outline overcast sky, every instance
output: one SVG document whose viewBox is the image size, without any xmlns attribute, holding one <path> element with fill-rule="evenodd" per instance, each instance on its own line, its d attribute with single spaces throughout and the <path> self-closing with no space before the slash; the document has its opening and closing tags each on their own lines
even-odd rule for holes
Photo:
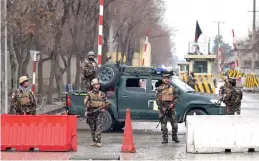
<svg viewBox="0 0 259 161">
<path fill-rule="evenodd" d="M 224 21 L 220 28 L 220 32 L 223 36 L 224 40 L 232 45 L 232 34 L 231 30 L 234 29 L 236 37 L 239 38 L 246 37 L 248 33 L 248 30 L 252 28 L 252 20 L 253 16 L 252 12 L 247 11 L 252 11 L 253 7 L 253 0 L 165 0 L 167 5 L 167 11 L 165 16 L 166 22 L 170 27 L 173 27 L 177 30 L 175 38 L 176 46 L 176 55 L 182 58 L 188 51 L 188 42 L 193 42 L 195 34 L 196 20 L 198 20 L 200 27 L 203 32 L 199 39 L 199 42 L 204 42 L 206 37 L 210 37 L 214 38 L 218 31 L 217 28 L 217 24 L 212 21 Z M 211 42 L 211 47 L 213 44 Z M 257 17 L 259 13 L 258 11 Z"/>
</svg>

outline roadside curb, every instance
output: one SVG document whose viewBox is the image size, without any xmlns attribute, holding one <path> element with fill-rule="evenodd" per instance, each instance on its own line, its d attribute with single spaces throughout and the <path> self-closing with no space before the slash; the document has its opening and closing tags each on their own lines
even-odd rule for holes
<svg viewBox="0 0 259 161">
<path fill-rule="evenodd" d="M 132 129 L 133 133 L 146 133 L 148 134 L 159 135 L 163 133 L 161 131 L 157 131 L 150 129 L 143 130 L 137 129 Z M 78 128 L 77 131 L 80 132 L 90 132 L 90 129 L 86 129 L 85 127 L 85 129 L 81 128 Z M 119 133 L 123 134 L 124 132 L 122 129 L 121 131 L 117 131 L 103 132 L 104 133 Z M 186 135 L 186 132 L 184 131 L 182 131 L 177 134 L 178 135 Z"/>
<path fill-rule="evenodd" d="M 43 114 L 53 115 L 56 114 L 61 114 L 65 113 L 65 108 L 63 107 L 59 108 L 57 108 L 57 109 L 46 112 L 40 114 L 40 115 Z"/>
</svg>

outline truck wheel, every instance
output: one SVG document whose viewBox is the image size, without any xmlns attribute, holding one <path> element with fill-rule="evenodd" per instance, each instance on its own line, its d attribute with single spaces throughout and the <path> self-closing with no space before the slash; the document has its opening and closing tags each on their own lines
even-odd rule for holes
<svg viewBox="0 0 259 161">
<path fill-rule="evenodd" d="M 99 70 L 98 75 L 100 83 L 102 88 L 109 88 L 115 85 L 116 82 L 120 74 L 119 70 L 113 65 L 111 64 L 106 64 L 102 66 L 101 67 Z"/>
<path fill-rule="evenodd" d="M 204 110 L 198 109 L 192 109 L 194 110 L 190 110 L 186 115 L 194 115 L 192 114 L 196 113 L 196 115 L 207 115 L 207 114 Z M 185 116 L 185 125 L 186 127 L 186 122 L 187 116 Z"/>
<path fill-rule="evenodd" d="M 104 111 L 103 114 L 103 124 L 102 131 L 104 132 L 108 132 L 112 129 L 113 125 L 113 118 L 110 112 L 108 111 Z"/>
</svg>

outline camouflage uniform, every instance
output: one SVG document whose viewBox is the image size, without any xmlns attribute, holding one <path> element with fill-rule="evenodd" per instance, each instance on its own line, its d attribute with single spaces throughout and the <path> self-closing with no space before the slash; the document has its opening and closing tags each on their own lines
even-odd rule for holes
<svg viewBox="0 0 259 161">
<path fill-rule="evenodd" d="M 220 92 L 222 97 L 224 94 L 226 94 L 226 92 L 228 87 L 227 86 L 227 82 L 225 82 L 225 84 L 220 87 Z"/>
<path fill-rule="evenodd" d="M 235 88 L 236 96 L 235 94 L 236 97 L 234 103 L 234 108 L 235 106 L 234 110 L 234 114 L 236 111 L 237 115 L 240 115 L 241 107 L 241 102 L 243 95 L 243 94 L 242 90 L 236 87 Z"/>
<path fill-rule="evenodd" d="M 193 76 L 189 75 L 188 78 L 187 84 L 194 89 L 195 89 L 196 80 Z"/>
<path fill-rule="evenodd" d="M 170 107 L 171 104 L 175 105 L 177 102 L 177 96 L 176 91 L 172 85 L 168 84 L 169 85 L 163 84 L 159 87 L 158 86 L 157 92 L 156 101 L 159 108 L 160 113 L 159 117 L 161 117 L 166 109 Z M 163 144 L 168 142 L 168 133 L 167 124 L 168 120 L 170 121 L 172 128 L 172 140 L 178 143 L 179 141 L 177 137 L 178 127 L 178 123 L 175 106 L 174 108 L 171 108 L 165 116 L 165 117 L 162 118 L 161 123 L 161 128 L 163 140 Z"/>
<path fill-rule="evenodd" d="M 24 115 L 22 114 L 31 115 L 36 115 L 36 103 L 35 98 L 33 94 L 30 90 L 22 88 L 20 85 L 19 88 L 13 93 L 11 101 L 11 105 L 10 112 L 17 115 Z"/>
<path fill-rule="evenodd" d="M 106 96 L 102 91 L 93 89 L 94 90 L 89 91 L 87 95 L 84 100 L 85 110 L 88 114 L 87 115 L 87 125 L 88 123 L 91 131 L 93 144 L 94 143 L 101 143 L 101 135 L 103 123 L 103 118 L 102 111 L 96 109 L 103 108 L 101 107 L 105 108 L 107 104 L 107 100 Z"/>
<path fill-rule="evenodd" d="M 87 91 L 90 91 L 91 89 L 91 82 L 95 77 L 96 79 L 97 73 L 97 66 L 98 68 L 96 61 L 94 59 L 94 54 L 93 52 L 89 52 L 88 54 L 88 58 L 86 59 L 84 61 L 81 65 L 81 75 L 80 73 L 82 80 L 86 81 L 85 82 L 85 87 Z M 88 59 L 91 58 L 92 58 L 92 60 Z"/>
</svg>

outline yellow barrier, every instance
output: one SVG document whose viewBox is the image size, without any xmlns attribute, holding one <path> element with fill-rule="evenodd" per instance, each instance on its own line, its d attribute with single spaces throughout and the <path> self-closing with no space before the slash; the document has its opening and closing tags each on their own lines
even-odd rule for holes
<svg viewBox="0 0 259 161">
<path fill-rule="evenodd" d="M 232 78 L 236 78 L 236 79 L 240 77 L 243 77 L 244 75 L 244 73 L 239 70 L 234 70 L 232 69 L 228 71 L 228 76 Z"/>
<path fill-rule="evenodd" d="M 198 92 L 207 93 L 211 93 L 215 94 L 216 93 L 216 89 L 214 85 L 213 78 L 214 76 L 210 74 L 200 74 L 202 75 L 195 74 L 195 76 L 197 83 L 195 86 L 195 91 Z M 188 78 L 187 74 L 184 74 L 182 80 L 182 82 L 183 80 L 186 84 L 188 80 Z"/>
<path fill-rule="evenodd" d="M 212 77 L 212 75 L 210 74 L 206 74 L 208 75 L 196 75 L 195 77 L 197 81 L 197 84 L 195 86 L 195 90 L 198 92 L 213 94 L 217 93 L 216 92 L 216 91 Z"/>
<path fill-rule="evenodd" d="M 245 77 L 244 87 L 249 88 L 254 88 L 258 86 L 258 80 L 259 80 L 257 75 L 251 74 L 247 74 Z"/>
<path fill-rule="evenodd" d="M 186 73 L 184 74 L 183 75 L 183 80 L 186 84 L 188 80 L 188 77 Z"/>
</svg>

